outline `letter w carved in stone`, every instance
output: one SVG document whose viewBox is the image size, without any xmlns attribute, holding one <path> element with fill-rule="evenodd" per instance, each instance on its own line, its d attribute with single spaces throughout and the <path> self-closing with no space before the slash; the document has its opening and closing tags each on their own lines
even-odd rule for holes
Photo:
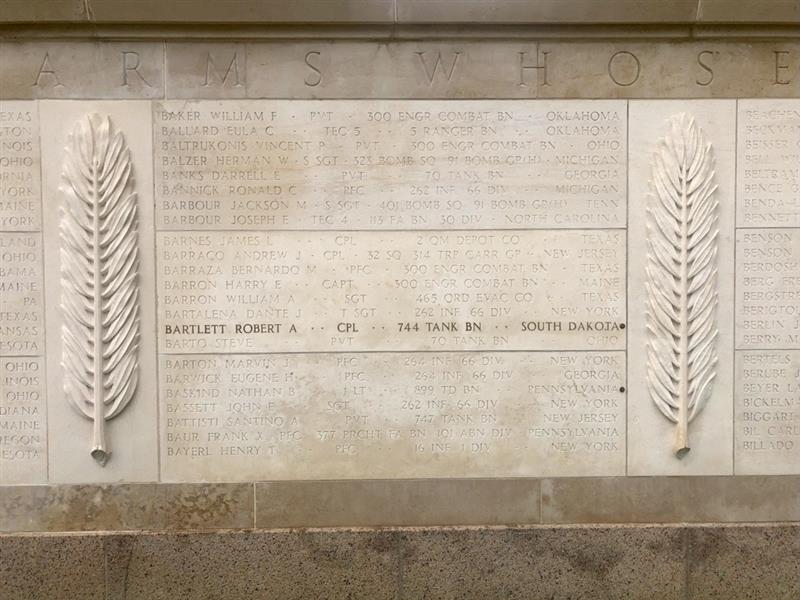
<svg viewBox="0 0 800 600">
<path fill-rule="evenodd" d="M 452 81 L 452 78 L 462 52 L 454 52 L 449 67 L 444 66 L 441 51 L 437 52 L 431 68 L 426 57 L 427 52 L 416 52 L 425 75 L 430 85 L 432 85 L 437 76 L 437 72 L 441 71 L 448 82 Z"/>
</svg>

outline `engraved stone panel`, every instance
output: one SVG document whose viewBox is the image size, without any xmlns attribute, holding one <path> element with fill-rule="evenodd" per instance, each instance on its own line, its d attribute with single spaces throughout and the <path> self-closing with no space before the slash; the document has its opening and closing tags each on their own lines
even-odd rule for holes
<svg viewBox="0 0 800 600">
<path fill-rule="evenodd" d="M 800 352 L 791 350 L 737 351 L 736 364 L 737 379 L 736 386 L 736 422 L 735 469 L 737 474 L 791 474 L 800 472 Z"/>
<path fill-rule="evenodd" d="M 44 315 L 42 280 L 42 254 L 40 233 L 10 233 L 0 232 L 0 356 L 35 356 L 44 354 Z"/>
<path fill-rule="evenodd" d="M 17 99 L 47 98 L 164 98 L 163 43 L 151 42 L 83 42 L 79 41 L 39 42 L 24 41 L 20 42 L 3 42 L 0 48 L 0 98 Z"/>
<path fill-rule="evenodd" d="M 37 231 L 41 229 L 41 199 L 38 107 L 34 101 L 0 101 L 0 231 Z"/>
<path fill-rule="evenodd" d="M 800 347 L 800 229 L 770 229 L 738 228 L 736 236 L 736 349 L 783 349 Z"/>
<path fill-rule="evenodd" d="M 238 233 L 222 232 L 158 234 L 160 350 L 164 352 L 389 350 L 526 349 L 535 350 L 624 349 L 624 238 L 622 231 L 585 230 L 579 231 L 305 232 Z"/>
<path fill-rule="evenodd" d="M 165 480 L 300 479 L 538 476 L 624 473 L 625 406 L 623 353 L 594 352 L 432 353 L 379 352 L 373 353 L 162 355 L 161 360 L 161 423 L 163 476 Z"/>
<path fill-rule="evenodd" d="M 318 40 L 294 42 L 250 42 L 247 48 L 247 93 L 250 98 L 481 98 L 536 98 L 545 72 L 536 68 L 536 43 L 525 40 L 507 42 L 459 40 L 451 42 L 421 41 L 390 42 L 378 44 L 344 40 L 339 41 Z"/>
<path fill-rule="evenodd" d="M 626 118 L 624 103 L 616 101 L 551 102 L 493 101 L 428 102 L 408 101 L 172 101 L 155 105 L 154 122 L 157 215 L 159 229 L 426 229 L 605 228 L 625 226 Z"/>
<path fill-rule="evenodd" d="M 47 479 L 47 418 L 46 411 L 44 358 L 40 356 L 23 356 L 7 357 L 0 357 L 0 484 L 31 483 L 44 483 Z"/>
<path fill-rule="evenodd" d="M 735 102 L 719 100 L 695 101 L 630 101 L 630 142 L 628 247 L 629 251 L 628 362 L 629 404 L 628 475 L 732 474 L 733 412 L 733 268 L 735 201 Z M 663 263 L 668 252 L 646 245 L 649 231 L 656 226 L 670 232 L 672 226 L 647 215 L 655 194 L 668 193 L 654 174 L 654 156 L 663 140 L 674 136 L 679 146 L 691 144 L 690 128 L 679 128 L 683 133 L 676 135 L 672 129 L 683 118 L 685 123 L 692 119 L 713 151 L 713 178 L 689 177 L 687 191 L 696 208 L 687 214 L 687 232 L 694 236 L 685 245 L 675 242 L 675 251 L 685 250 L 689 255 L 677 255 L 672 264 L 679 272 L 684 268 L 692 283 L 683 289 L 679 276 L 671 283 L 665 279 L 665 289 L 688 290 L 687 298 L 679 303 L 695 321 L 687 322 L 689 358 L 685 377 L 680 374 L 681 359 L 670 359 L 670 342 L 652 357 L 674 366 L 674 381 L 686 383 L 689 396 L 700 392 L 698 387 L 709 379 L 700 377 L 700 368 L 709 369 L 712 390 L 689 427 L 692 450 L 678 458 L 673 452 L 676 425 L 663 416 L 648 387 L 648 364 L 644 358 L 653 322 L 647 322 L 647 299 L 653 297 L 646 286 L 655 283 L 646 275 L 654 255 Z M 707 215 L 717 205 L 716 237 L 705 234 L 704 243 L 692 249 L 700 233 L 691 233 L 691 228 L 698 226 L 700 215 Z M 698 276 L 703 268 L 714 269 L 708 260 L 715 244 L 718 274 L 714 287 L 708 286 L 710 278 Z M 717 185 L 703 212 L 697 212 L 702 205 L 696 196 L 701 185 Z M 665 166 L 664 177 L 675 179 L 681 167 L 673 158 Z M 703 153 L 698 151 L 685 166 L 690 173 L 700 170 Z M 713 344 L 717 357 L 716 363 L 708 363 L 712 345 L 701 351 L 694 344 Z M 672 342 L 679 355 L 682 336 L 677 334 Z M 717 296 L 715 319 L 711 319 L 715 304 L 711 299 L 715 292 Z M 695 309 L 701 305 L 707 308 L 692 316 Z M 681 232 L 674 230 L 671 234 L 678 240 Z M 676 327 L 683 321 L 676 317 Z"/>
<path fill-rule="evenodd" d="M 78 102 L 40 101 L 42 129 L 49 133 L 43 148 L 45 271 L 46 306 L 50 481 L 62 482 L 157 481 L 157 376 L 152 185 L 152 146 L 148 128 L 141 126 L 152 118 L 148 101 Z M 93 445 L 93 428 L 99 419 L 88 419 L 70 406 L 66 390 L 88 390 L 70 371 L 92 373 L 107 380 L 92 379 L 92 390 L 102 390 L 101 407 L 106 418 L 122 405 L 113 401 L 126 399 L 131 370 L 138 364 L 139 375 L 134 394 L 124 412 L 104 424 L 112 456 L 104 466 L 89 455 L 103 444 Z M 65 281 L 65 269 L 80 257 L 71 254 L 65 241 L 65 207 L 75 208 L 75 202 L 83 202 L 93 217 L 74 231 L 81 243 L 93 248 L 95 235 L 102 269 L 90 260 L 79 270 L 103 289 L 101 310 L 98 314 L 96 293 Z M 103 319 L 83 342 L 69 320 L 76 315 Z M 120 351 L 132 342 L 131 311 L 135 305 L 129 292 L 138 297 L 140 332 L 137 353 Z M 123 137 L 103 136 L 108 120 Z M 90 208 L 94 197 L 105 200 L 100 213 Z M 132 214 L 138 214 L 139 229 L 130 229 Z M 104 363 L 100 369 L 94 357 L 101 351 Z M 128 161 L 124 161 L 123 139 L 130 152 Z M 129 269 L 138 256 L 138 275 Z M 75 130 L 81 122 L 91 129 Z M 63 333 L 68 324 L 73 337 Z M 69 397 L 84 398 L 85 391 Z M 113 240 L 103 240 L 114 230 Z M 131 193 L 136 193 L 136 203 L 131 202 Z M 64 309 L 67 302 L 76 312 Z"/>
<path fill-rule="evenodd" d="M 738 104 L 737 192 L 738 199 L 737 227 L 790 227 L 800 225 L 800 100 L 771 100 L 741 99 Z"/>
</svg>

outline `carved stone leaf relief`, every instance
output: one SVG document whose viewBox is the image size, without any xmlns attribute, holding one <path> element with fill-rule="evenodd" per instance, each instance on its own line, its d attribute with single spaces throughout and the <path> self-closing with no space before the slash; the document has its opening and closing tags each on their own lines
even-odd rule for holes
<svg viewBox="0 0 800 600">
<path fill-rule="evenodd" d="M 717 293 L 718 206 L 712 150 L 693 118 L 681 113 L 670 119 L 668 133 L 659 143 L 652 163 L 651 190 L 647 211 L 647 260 L 646 275 L 647 345 L 647 380 L 650 397 L 661 412 L 676 425 L 674 452 L 680 459 L 690 450 L 688 424 L 701 411 L 711 394 L 716 375 L 718 330 L 716 325 Z"/>
<path fill-rule="evenodd" d="M 134 396 L 138 379 L 138 350 L 140 334 L 138 274 L 139 267 L 137 198 L 134 192 L 130 152 L 121 133 L 115 132 L 109 118 L 93 114 L 77 123 L 69 139 L 64 163 L 60 220 L 61 308 L 63 314 L 62 339 L 63 391 L 71 406 L 81 414 L 94 422 L 91 455 L 101 465 L 105 465 L 110 453 L 106 440 L 105 421 L 120 414 Z"/>
</svg>

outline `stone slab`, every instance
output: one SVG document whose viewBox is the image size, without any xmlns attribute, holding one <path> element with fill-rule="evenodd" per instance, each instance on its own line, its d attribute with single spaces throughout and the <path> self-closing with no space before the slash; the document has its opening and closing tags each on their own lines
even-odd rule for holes
<svg viewBox="0 0 800 600">
<path fill-rule="evenodd" d="M 762 349 L 795 349 L 800 347 L 800 318 L 798 310 L 796 281 L 800 281 L 800 230 L 787 228 L 777 229 L 738 228 L 736 234 L 737 263 L 736 267 L 736 346 L 739 350 Z"/>
<path fill-rule="evenodd" d="M 23 483 L 43 483 L 47 481 L 48 473 L 47 448 L 47 424 L 45 378 L 45 360 L 43 356 L 2 356 L 0 360 L 0 427 L 4 431 L 0 441 L 0 485 Z"/>
<path fill-rule="evenodd" d="M 564 474 L 624 474 L 624 394 L 618 389 L 624 378 L 620 353 L 513 353 L 504 354 L 464 353 L 423 353 L 192 355 L 165 356 L 162 362 L 162 479 L 169 481 L 215 481 L 275 479 L 327 479 L 437 477 L 513 477 Z M 605 383 L 588 391 L 581 375 L 593 371 L 603 371 Z M 536 372 L 542 385 L 527 385 L 526 403 L 516 402 L 518 381 L 528 381 Z M 572 373 L 574 384 L 558 384 L 567 373 Z"/>
<path fill-rule="evenodd" d="M 538 523 L 540 517 L 539 494 L 539 481 L 528 479 L 486 479 L 464 480 L 452 479 L 448 480 L 350 481 L 329 481 L 268 482 L 256 484 L 256 504 L 258 508 L 256 528 L 319 527 L 493 525 L 529 524 Z"/>
<path fill-rule="evenodd" d="M 56 98 L 164 98 L 163 44 L 151 42 L 121 42 L 99 43 L 75 41 L 47 42 L 21 42 L 0 42 L 0 98 L 17 99 Z"/>
<path fill-rule="evenodd" d="M 538 48 L 542 65 L 547 55 L 547 84 L 541 83 L 538 97 L 617 98 L 681 98 L 796 97 L 798 92 L 796 47 L 790 43 L 747 43 L 732 45 L 719 45 L 713 40 L 662 45 L 623 40 L 610 42 L 542 42 Z M 743 68 L 747 68 L 748 78 L 739 77 Z"/>
<path fill-rule="evenodd" d="M 271 529 L 322 527 L 371 527 L 486 526 L 546 524 L 703 523 L 791 522 L 800 520 L 800 503 L 797 499 L 800 483 L 797 476 L 758 476 L 714 477 L 693 476 L 680 478 L 610 477 L 555 478 L 542 480 L 526 478 L 321 481 L 275 481 L 240 484 L 153 484 L 6 486 L 0 488 L 0 532 L 118 531 L 145 530 L 191 531 L 264 528 Z"/>
<path fill-rule="evenodd" d="M 696 526 L 685 528 L 636 526 L 581 528 L 492 528 L 461 530 L 408 529 L 395 532 L 351 531 L 234 532 L 215 534 L 124 534 L 48 536 L 0 536 L 0 576 L 4 584 L 4 599 L 23 600 L 46 598 L 102 598 L 106 599 L 192 597 L 231 600 L 254 595 L 267 599 L 311 597 L 323 589 L 336 597 L 402 598 L 529 597 L 533 592 L 552 599 L 587 597 L 608 599 L 625 597 L 674 598 L 788 599 L 796 597 L 800 580 L 797 564 L 797 526 Z"/>
<path fill-rule="evenodd" d="M 44 598 L 56 600 L 71 600 L 77 597 L 88 600 L 105 600 L 105 557 L 103 541 L 100 537 L 87 536 L 35 537 L 0 537 L 0 581 L 2 585 L 4 600 L 30 600 Z"/>
<path fill-rule="evenodd" d="M 131 190 L 137 194 L 139 270 L 138 280 L 141 332 L 137 354 L 141 375 L 133 399 L 119 418 L 107 421 L 109 446 L 113 458 L 103 467 L 88 454 L 93 446 L 93 422 L 69 405 L 64 393 L 62 335 L 47 335 L 48 409 L 50 428 L 48 441 L 50 482 L 68 483 L 157 481 L 158 477 L 157 391 L 155 336 L 155 294 L 152 214 L 152 142 L 148 129 L 141 126 L 152 118 L 150 103 L 145 101 L 79 103 L 53 100 L 40 102 L 40 116 L 49 141 L 42 152 L 43 170 L 44 238 L 49 241 L 45 251 L 45 293 L 51 300 L 47 303 L 45 321 L 48 332 L 60 332 L 64 321 L 60 305 L 66 294 L 62 286 L 59 234 L 64 165 L 68 154 L 68 136 L 74 133 L 76 125 L 90 114 L 108 116 L 115 131 L 121 132 L 130 152 L 133 182 Z"/>
<path fill-rule="evenodd" d="M 630 196 L 628 230 L 629 263 L 628 284 L 629 303 L 628 324 L 628 386 L 630 401 L 628 407 L 628 475 L 720 475 L 733 473 L 733 341 L 734 289 L 732 271 L 734 259 L 735 180 L 735 102 L 727 100 L 665 101 L 631 101 L 629 108 L 630 128 L 629 192 Z M 679 460 L 672 451 L 676 428 L 660 411 L 651 398 L 646 385 L 648 334 L 646 322 L 647 239 L 648 233 L 647 213 L 648 203 L 652 203 L 652 162 L 659 140 L 666 135 L 668 120 L 681 113 L 695 119 L 713 152 L 718 218 L 717 262 L 719 273 L 715 286 L 718 297 L 714 325 L 719 333 L 716 339 L 718 358 L 712 392 L 705 406 L 689 426 L 691 451 Z"/>
<path fill-rule="evenodd" d="M 800 537 L 795 527 L 772 526 L 737 528 L 722 527 L 709 529 L 692 527 L 688 532 L 687 576 L 688 598 L 695 600 L 722 598 L 734 600 L 753 600 L 763 598 L 779 600 L 790 600 L 800 595 L 800 563 L 796 560 L 800 550 Z"/>
<path fill-rule="evenodd" d="M 124 0 L 91 0 L 89 5 L 91 13 L 90 20 L 94 22 L 121 23 L 129 22 L 170 23 L 271 23 L 279 24 L 292 23 L 389 23 L 393 21 L 394 11 L 393 0 L 338 0 L 334 2 L 327 0 L 299 0 L 291 2 L 280 0 L 265 0 L 255 3 L 248 0 L 223 0 L 211 3 L 200 0 L 184 0 L 177 6 L 155 0 L 140 0 L 133 4 Z"/>
<path fill-rule="evenodd" d="M 800 519 L 800 503 L 798 499 L 800 480 L 796 477 L 630 477 L 626 478 L 577 478 L 547 479 L 542 481 L 542 523 L 669 523 L 766 522 L 777 520 L 794 521 Z"/>
<path fill-rule="evenodd" d="M 440 23 L 521 24 L 676 23 L 785 23 L 800 20 L 797 5 L 791 0 L 771 0 L 766 4 L 757 0 L 741 0 L 734 5 L 728 0 L 683 0 L 667 3 L 651 0 L 500 0 L 492 1 L 491 9 L 481 0 L 354 0 L 331 2 L 320 0 L 304 0 L 289 5 L 278 0 L 262 1 L 255 6 L 243 0 L 227 0 L 210 5 L 199 0 L 177 3 L 140 2 L 131 4 L 116 0 L 40 0 L 36 1 L 6 0 L 0 23 L 174 23 L 299 23 Z"/>
<path fill-rule="evenodd" d="M 278 41 L 251 40 L 206 42 L 86 41 L 11 40 L 0 42 L 0 97 L 11 99 L 56 98 L 165 98 L 165 87 L 174 98 L 240 97 L 243 90 L 249 98 L 315 99 L 320 98 L 596 98 L 792 98 L 798 96 L 800 51 L 792 36 L 779 35 L 773 40 L 738 38 L 720 39 L 708 33 L 706 39 L 663 39 L 667 32 L 649 42 L 617 36 L 613 41 L 592 39 L 565 40 L 541 37 L 532 42 L 529 34 L 499 39 L 418 39 L 384 41 L 322 38 Z M 245 48 L 232 63 L 231 47 Z M 209 74 L 209 50 L 216 48 L 220 55 L 212 54 Z M 749 76 L 740 77 L 743 66 Z"/>
<path fill-rule="evenodd" d="M 698 0 L 677 0 L 667 3 L 656 0 L 604 0 L 600 2 L 592 0 L 494 0 L 489 3 L 478 0 L 397 0 L 397 21 L 403 23 L 485 23 L 498 24 L 545 23 L 595 24 L 600 23 L 660 23 L 693 22 L 697 15 Z"/>
<path fill-rule="evenodd" d="M 437 102 L 435 106 L 419 101 L 242 101 L 174 101 L 156 105 L 154 122 L 156 195 L 160 229 L 414 229 L 456 229 L 607 228 L 624 226 L 626 124 L 624 103 L 599 101 L 559 102 L 478 101 Z"/>
<path fill-rule="evenodd" d="M 0 530 L 26 532 L 161 530 L 198 530 L 246 529 L 254 527 L 254 492 L 251 484 L 206 484 L 182 485 L 160 484 L 123 484 L 113 485 L 12 486 L 0 489 Z"/>
<path fill-rule="evenodd" d="M 403 534 L 401 545 L 403 560 L 403 598 L 457 598 L 534 597 L 558 599 L 640 597 L 677 600 L 685 598 L 683 549 L 684 538 L 682 529 L 654 528 L 534 529 L 492 530 L 426 531 L 416 534 Z"/>
<path fill-rule="evenodd" d="M 139 536 L 131 546 L 122 545 L 111 559 L 113 581 L 124 578 L 124 597 L 146 598 L 155 600 L 179 597 L 226 599 L 257 597 L 268 599 L 302 599 L 317 596 L 322 591 L 331 598 L 352 596 L 381 600 L 397 598 L 398 565 L 397 534 L 389 532 L 298 531 L 294 532 L 262 532 L 198 535 Z"/>
<path fill-rule="evenodd" d="M 735 468 L 737 474 L 769 473 L 774 474 L 800 473 L 800 406 L 797 399 L 798 371 L 800 367 L 800 353 L 796 350 L 764 350 L 760 351 L 736 351 L 737 373 L 741 373 L 736 385 L 735 442 Z"/>
<path fill-rule="evenodd" d="M 800 224 L 800 203 L 797 198 L 797 189 L 800 184 L 800 174 L 794 165 L 800 154 L 800 100 L 780 99 L 766 101 L 759 99 L 740 99 L 738 103 L 737 192 L 737 226 L 743 228 L 794 227 Z M 781 69 L 781 74 L 789 70 Z"/>
<path fill-rule="evenodd" d="M 208 44 L 186 43 L 168 43 L 165 48 L 166 58 L 165 65 L 166 96 L 173 98 L 241 98 L 246 96 L 246 66 L 247 54 L 246 45 L 242 43 L 218 43 Z"/>
<path fill-rule="evenodd" d="M 0 185 L 0 232 L 29 232 L 41 230 L 41 183 L 40 138 L 38 115 L 38 104 L 30 101 L 0 101 L 0 148 L 2 155 L 0 159 L 3 175 Z"/>
<path fill-rule="evenodd" d="M 0 232 L 0 303 L 2 310 L 0 349 L 0 356 L 41 356 L 44 352 L 44 312 L 42 254 L 42 238 L 39 232 L 20 233 Z"/>
</svg>

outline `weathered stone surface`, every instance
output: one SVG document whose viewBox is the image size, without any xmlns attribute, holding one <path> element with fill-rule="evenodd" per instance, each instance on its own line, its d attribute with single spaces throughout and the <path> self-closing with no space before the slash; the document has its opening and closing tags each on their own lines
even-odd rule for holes
<svg viewBox="0 0 800 600">
<path fill-rule="evenodd" d="M 733 474 L 733 331 L 730 325 L 733 320 L 733 294 L 735 195 L 735 102 L 726 100 L 666 101 L 631 101 L 629 111 L 630 123 L 629 216 L 628 227 L 629 261 L 628 284 L 629 305 L 628 322 L 628 388 L 631 401 L 628 406 L 628 475 Z M 710 283 L 718 297 L 711 327 L 718 331 L 714 344 L 718 359 L 713 368 L 715 374 L 711 395 L 689 426 L 689 443 L 692 449 L 680 459 L 673 452 L 677 426 L 662 414 L 653 399 L 647 383 L 647 349 L 651 333 L 646 324 L 648 294 L 646 284 L 655 285 L 648 281 L 648 232 L 654 230 L 647 217 L 648 204 L 653 202 L 653 158 L 659 143 L 668 133 L 668 119 L 681 114 L 695 120 L 713 154 L 713 180 L 717 186 L 714 196 L 718 203 L 717 214 L 716 267 L 718 274 Z"/>
<path fill-rule="evenodd" d="M 539 597 L 553 599 L 643 597 L 658 599 L 685 599 L 683 550 L 684 538 L 682 529 L 654 528 L 541 529 L 533 528 L 517 530 L 445 530 L 403 534 L 401 543 L 403 566 L 403 598 L 516 598 Z"/>
<path fill-rule="evenodd" d="M 14 486 L 0 489 L 0 531 L 29 532 L 159 530 L 203 530 L 252 528 L 254 524 L 254 497 L 252 484 L 123 484 L 108 485 Z"/>
<path fill-rule="evenodd" d="M 167 43 L 166 48 L 166 96 L 172 98 L 240 98 L 246 96 L 246 66 L 247 54 L 246 45 L 242 43 L 216 43 L 208 44 L 186 43 Z"/>
<path fill-rule="evenodd" d="M 163 44 L 142 42 L 102 42 L 63 41 L 59 42 L 0 42 L 0 98 L 16 99 L 49 98 L 164 98 Z"/>
<path fill-rule="evenodd" d="M 723 522 L 793 521 L 800 518 L 800 502 L 796 499 L 800 480 L 796 477 L 629 477 L 625 478 L 579 478 L 547 479 L 542 481 L 542 523 L 667 523 L 688 522 L 711 523 Z"/>
<path fill-rule="evenodd" d="M 398 559 L 397 533 L 384 532 L 268 532 L 192 535 L 138 536 L 132 546 L 122 542 L 115 549 L 117 556 L 111 564 L 125 573 L 124 588 L 127 597 L 157 600 L 179 597 L 203 598 L 218 600 L 257 596 L 270 599 L 302 599 L 324 594 L 332 598 L 347 597 L 393 599 L 397 597 Z M 111 576 L 119 589 L 121 573 L 112 571 Z"/>
<path fill-rule="evenodd" d="M 401 22 L 424 23 L 502 23 L 509 24 L 532 23 L 665 23 L 694 21 L 697 13 L 698 0 L 676 0 L 667 3 L 655 1 L 615 0 L 599 2 L 592 0 L 494 0 L 490 3 L 472 0 L 397 0 L 397 20 Z"/>
<path fill-rule="evenodd" d="M 3 176 L 0 180 L 0 232 L 31 232 L 41 230 L 41 182 L 40 137 L 38 111 L 38 103 L 30 101 L 0 101 L 0 144 L 4 153 L 0 160 Z"/>
<path fill-rule="evenodd" d="M 72 600 L 79 598 L 89 600 L 106 600 L 103 540 L 97 536 L 19 537 L 0 536 L 0 583 L 4 600 Z"/>
<path fill-rule="evenodd" d="M 141 127 L 151 119 L 150 103 L 145 101 L 75 103 L 54 100 L 40 102 L 40 115 L 43 130 L 48 132 L 48 142 L 42 150 L 45 257 L 45 293 L 49 300 L 46 305 L 48 392 L 48 414 L 50 426 L 48 442 L 50 481 L 67 483 L 156 481 L 158 477 L 158 449 L 155 332 L 154 230 L 147 225 L 152 222 L 152 141 L 147 128 Z M 61 306 L 67 292 L 62 281 L 62 267 L 60 235 L 65 161 L 69 157 L 68 140 L 76 125 L 92 113 L 109 117 L 115 130 L 121 132 L 130 152 L 132 190 L 136 195 L 136 208 L 139 224 L 135 239 L 138 243 L 139 268 L 136 286 L 139 300 L 140 337 L 136 351 L 140 375 L 134 396 L 123 413 L 107 422 L 110 459 L 104 467 L 89 456 L 93 446 L 93 422 L 70 406 L 64 393 L 65 371 L 63 367 L 62 328 L 65 321 Z M 108 350 L 112 346 L 107 338 L 104 348 Z M 108 282 L 104 293 L 112 289 Z"/>
<path fill-rule="evenodd" d="M 690 528 L 688 532 L 687 574 L 688 598 L 695 600 L 722 598 L 733 600 L 754 600 L 764 598 L 779 600 L 789 600 L 797 597 L 800 592 L 800 563 L 797 559 L 800 554 L 800 537 L 796 527 L 769 526 L 761 527 L 746 527 Z"/>
<path fill-rule="evenodd" d="M 500 480 L 453 480 L 441 480 L 272 482 L 256 484 L 257 528 L 312 527 L 397 526 L 476 525 L 502 525 L 539 523 L 539 480 L 520 479 Z"/>
</svg>

